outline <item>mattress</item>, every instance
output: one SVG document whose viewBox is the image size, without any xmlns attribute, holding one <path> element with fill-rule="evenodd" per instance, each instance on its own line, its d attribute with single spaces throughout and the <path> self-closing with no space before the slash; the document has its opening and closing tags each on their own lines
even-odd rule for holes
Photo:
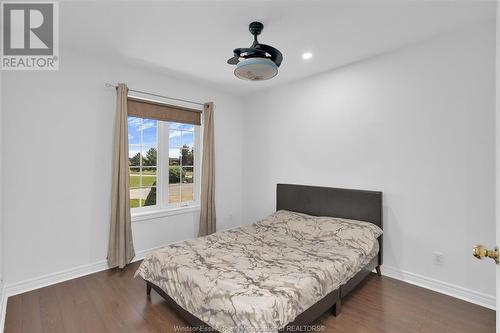
<svg viewBox="0 0 500 333">
<path fill-rule="evenodd" d="M 162 288 L 178 305 L 220 332 L 276 332 L 294 320 L 297 316 L 331 292 L 343 285 L 377 255 L 379 249 L 377 238 L 383 231 L 372 223 L 329 217 L 316 217 L 288 211 L 279 211 L 256 223 L 220 232 L 207 236 L 167 246 L 147 256 L 137 270 L 136 275 Z"/>
</svg>

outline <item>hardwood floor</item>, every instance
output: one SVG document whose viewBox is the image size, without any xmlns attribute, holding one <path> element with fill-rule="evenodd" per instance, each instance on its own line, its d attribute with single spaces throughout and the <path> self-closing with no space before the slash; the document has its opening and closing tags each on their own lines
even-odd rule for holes
<svg viewBox="0 0 500 333">
<path fill-rule="evenodd" d="M 170 309 L 156 292 L 152 291 L 150 300 L 146 296 L 145 283 L 139 278 L 134 279 L 133 275 L 139 263 L 134 263 L 124 270 L 113 270 L 101 272 L 8 298 L 5 326 L 5 332 L 175 332 L 175 325 L 184 326 L 184 322 Z M 491 310 L 386 277 L 377 277 L 374 273 L 343 302 L 342 314 L 338 317 L 326 314 L 316 323 L 324 328 L 323 332 L 341 333 L 388 332 L 400 333 L 407 332 L 437 333 L 456 332 L 495 332 L 495 312 Z"/>
</svg>

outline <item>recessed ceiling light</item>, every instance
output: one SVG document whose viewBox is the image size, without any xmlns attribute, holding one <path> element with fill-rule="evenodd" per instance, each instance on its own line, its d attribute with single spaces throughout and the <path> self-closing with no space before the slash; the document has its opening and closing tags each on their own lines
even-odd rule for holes
<svg viewBox="0 0 500 333">
<path fill-rule="evenodd" d="M 308 60 L 312 58 L 312 53 L 310 52 L 306 52 L 302 54 L 302 59 L 304 60 Z"/>
</svg>

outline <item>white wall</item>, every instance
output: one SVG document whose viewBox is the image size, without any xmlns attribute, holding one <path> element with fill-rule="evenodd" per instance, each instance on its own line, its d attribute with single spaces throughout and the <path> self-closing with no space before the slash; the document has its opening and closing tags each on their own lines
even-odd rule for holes
<svg viewBox="0 0 500 333">
<path fill-rule="evenodd" d="M 4 272 L 3 268 L 4 262 L 4 244 L 3 221 L 3 179 L 2 175 L 3 155 L 3 132 L 2 121 L 3 117 L 2 108 L 2 77 L 3 75 L 1 70 L 0 73 L 0 314 L 2 314 L 3 308 L 2 309 L 4 278 Z M 1 319 L 0 322 L 0 327 L 2 327 L 1 324 Z"/>
<path fill-rule="evenodd" d="M 497 1 L 496 14 L 496 88 L 496 102 L 495 125 L 495 163 L 495 198 L 496 204 L 495 206 L 496 230 L 495 234 L 496 238 L 496 244 L 500 244 L 500 204 L 497 202 L 500 197 L 500 153 L 499 149 L 500 145 L 500 92 L 498 88 L 500 85 L 500 8 Z M 496 332 L 500 333 L 500 280 L 500 266 L 496 265 L 496 292 L 497 308 L 499 311 L 496 311 Z"/>
<path fill-rule="evenodd" d="M 251 222 L 270 213 L 275 209 L 275 185 L 279 182 L 375 190 L 384 192 L 384 261 L 387 266 L 494 296 L 494 264 L 473 259 L 470 248 L 477 243 L 495 245 L 494 199 L 495 25 L 491 22 L 350 65 L 334 71 L 249 96 L 245 101 L 244 124 L 244 196 L 244 221 Z M 433 250 L 444 254 L 444 266 L 433 265 Z"/>
<path fill-rule="evenodd" d="M 110 193 L 111 157 L 115 107 L 115 90 L 103 87 L 105 82 L 125 82 L 132 88 L 198 101 L 214 101 L 216 106 L 216 199 L 219 229 L 225 229 L 241 222 L 242 137 L 242 106 L 240 100 L 207 87 L 171 79 L 156 73 L 132 68 L 103 59 L 90 58 L 62 48 L 60 70 L 56 72 L 5 72 L 3 90 L 4 123 L 3 128 L 5 138 L 3 155 L 4 161 L 4 216 L 6 240 L 5 281 L 7 286 L 31 278 L 101 261 L 106 259 L 110 209 Z M 133 229 L 136 252 L 196 236 L 198 228 L 198 212 L 148 221 L 134 222 Z"/>
</svg>

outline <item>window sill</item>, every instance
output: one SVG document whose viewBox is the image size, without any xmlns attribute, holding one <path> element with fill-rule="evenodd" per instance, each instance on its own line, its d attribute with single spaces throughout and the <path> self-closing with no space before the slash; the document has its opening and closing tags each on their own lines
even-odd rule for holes
<svg viewBox="0 0 500 333">
<path fill-rule="evenodd" d="M 193 206 L 171 208 L 159 210 L 155 210 L 137 213 L 132 213 L 131 220 L 133 222 L 145 221 L 164 217 L 191 213 L 200 211 L 200 205 L 191 205 Z"/>
</svg>

